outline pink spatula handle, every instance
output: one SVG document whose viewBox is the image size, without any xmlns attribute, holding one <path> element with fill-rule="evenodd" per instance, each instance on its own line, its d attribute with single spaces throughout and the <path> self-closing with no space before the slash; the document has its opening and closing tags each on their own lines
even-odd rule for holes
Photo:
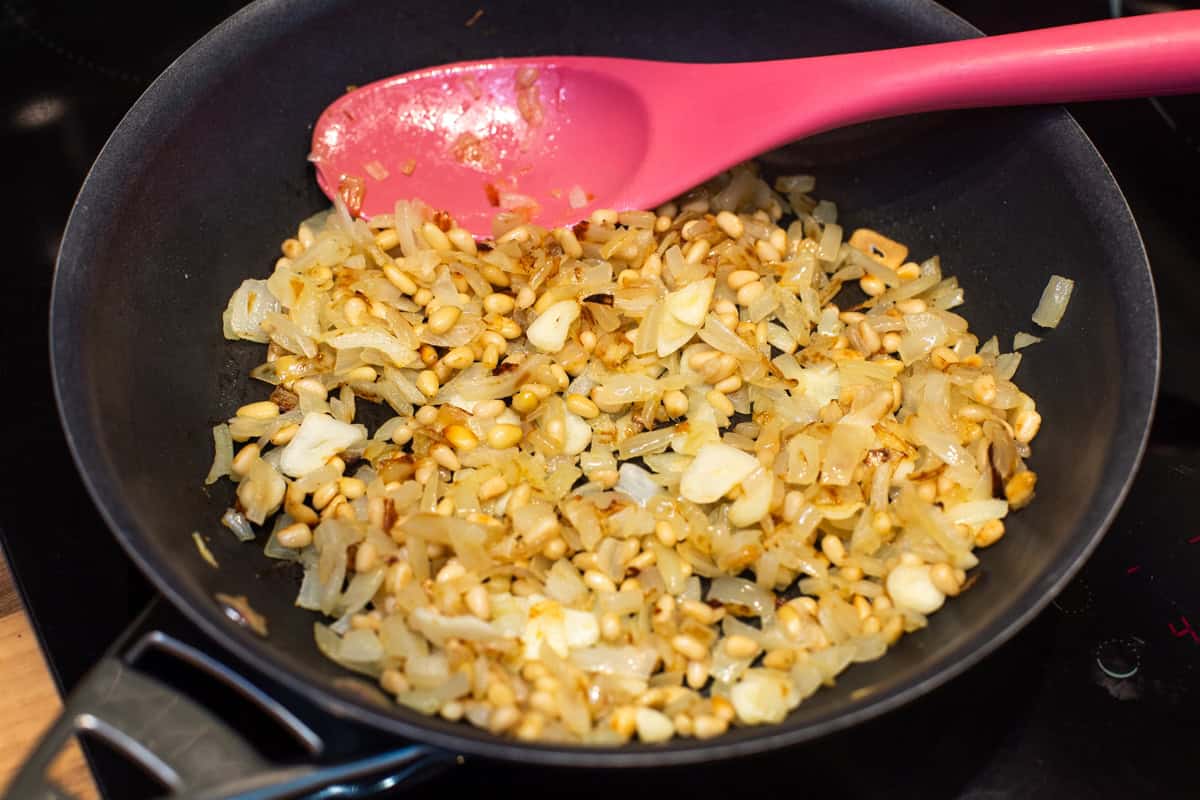
<svg viewBox="0 0 1200 800">
<path fill-rule="evenodd" d="M 860 122 L 920 112 L 966 108 L 1068 102 L 1195 92 L 1200 91 L 1200 10 L 1108 20 L 1006 35 L 879 51 L 775 61 L 728 64 L 669 64 L 658 62 L 614 62 L 607 67 L 655 99 L 648 151 L 636 174 L 625 183 L 619 202 L 631 204 L 681 191 L 703 177 L 776 146 L 817 133 Z M 697 109 L 734 109 L 731 113 L 706 113 L 698 123 Z"/>
<path fill-rule="evenodd" d="M 860 114 L 867 117 L 945 109 L 1096 100 L 1200 91 L 1200 10 L 1101 21 L 1027 32 L 896 50 L 847 55 L 841 70 L 856 70 L 863 85 L 875 83 L 880 91 L 864 93 Z"/>
<path fill-rule="evenodd" d="M 822 60 L 830 78 L 845 87 L 845 100 L 830 110 L 837 118 L 828 120 L 829 127 L 865 120 L 944 109 L 1103 100 L 1120 97 L 1181 94 L 1200 91 L 1200 10 L 1124 18 L 954 42 L 796 61 L 810 71 Z"/>
</svg>

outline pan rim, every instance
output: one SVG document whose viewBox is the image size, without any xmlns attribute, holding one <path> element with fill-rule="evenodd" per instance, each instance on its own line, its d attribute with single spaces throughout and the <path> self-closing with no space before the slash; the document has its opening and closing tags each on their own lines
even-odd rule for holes
<svg viewBox="0 0 1200 800">
<path fill-rule="evenodd" d="M 802 727 L 764 726 L 736 739 L 684 740 L 665 747 L 596 748 L 511 742 L 465 726 L 454 733 L 389 713 L 349 694 L 335 694 L 246 631 L 230 627 L 214 608 L 172 581 L 161 563 L 135 545 L 144 535 L 133 525 L 126 525 L 102 482 L 108 478 L 97 444 L 98 435 L 85 408 L 70 398 L 71 375 L 59 354 L 65 332 L 59 330 L 68 300 L 70 275 L 83 269 L 65 261 L 66 245 L 91 224 L 92 206 L 88 203 L 125 138 L 141 123 L 157 96 L 172 90 L 172 82 L 230 29 L 270 15 L 288 5 L 285 0 L 259 0 L 231 16 L 191 46 L 164 70 L 137 100 L 111 134 L 82 184 L 68 219 L 56 265 L 50 303 L 50 352 L 55 403 L 71 455 L 87 490 L 110 531 L 156 589 L 201 630 L 253 668 L 306 697 L 324 711 L 338 717 L 355 719 L 383 732 L 451 751 L 509 761 L 573 767 L 639 767 L 680 765 L 748 755 L 818 739 L 895 710 L 955 678 L 1006 643 L 1046 607 L 1079 570 L 1101 541 L 1127 496 L 1146 450 L 1159 388 L 1161 367 L 1161 333 L 1157 299 L 1144 244 L 1121 188 L 1089 137 L 1066 110 L 1057 106 L 1044 111 L 1045 118 L 1066 124 L 1098 168 L 1096 184 L 1107 184 L 1109 199 L 1130 223 L 1133 235 L 1129 248 L 1146 280 L 1154 347 L 1148 394 L 1136 396 L 1134 412 L 1143 422 L 1131 460 L 1101 520 L 1090 533 L 1064 552 L 1062 561 L 1043 576 L 1044 591 L 1029 599 L 1016 598 L 1009 610 L 1014 613 L 975 633 L 920 670 L 916 679 L 824 713 Z M 975 27 L 932 0 L 916 0 L 917 13 L 930 18 L 940 16 L 963 37 L 982 35 Z M 289 15 L 317 15 L 331 0 L 288 8 Z"/>
</svg>

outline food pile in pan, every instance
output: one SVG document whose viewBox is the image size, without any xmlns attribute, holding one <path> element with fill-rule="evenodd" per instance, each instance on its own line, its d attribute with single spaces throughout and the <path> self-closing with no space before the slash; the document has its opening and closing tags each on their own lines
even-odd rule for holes
<svg viewBox="0 0 1200 800">
<path fill-rule="evenodd" d="M 227 475 L 237 483 L 236 502 L 223 521 L 243 539 L 268 530 L 267 555 L 299 562 L 305 573 L 296 604 L 328 617 L 315 626 L 316 645 L 339 664 L 371 676 L 403 706 L 523 739 L 608 744 L 720 735 L 731 726 L 775 723 L 854 662 L 874 660 L 969 585 L 976 553 L 1004 536 L 1006 514 L 1032 500 L 1037 475 L 1024 464 L 1041 421 L 1033 399 L 1012 382 L 1022 355 L 976 339 L 962 315 L 963 290 L 934 257 L 917 263 L 904 245 L 870 229 L 843 230 L 834 204 L 812 198 L 813 178 L 787 175 L 769 184 L 747 164 L 655 211 L 597 211 L 575 227 L 545 231 L 512 210 L 496 218 L 494 239 L 478 243 L 446 214 L 404 201 L 389 215 L 354 220 L 343 205 L 302 223 L 266 280 L 245 280 L 224 312 L 226 336 L 266 344 L 265 360 L 252 375 L 269 386 L 216 432 L 217 456 L 209 482 Z M 395 414 L 373 430 L 356 421 L 363 402 L 382 404 Z"/>
</svg>

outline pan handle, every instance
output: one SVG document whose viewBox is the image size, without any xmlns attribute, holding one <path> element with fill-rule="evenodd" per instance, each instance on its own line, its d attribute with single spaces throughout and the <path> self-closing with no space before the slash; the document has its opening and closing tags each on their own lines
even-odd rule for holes
<svg viewBox="0 0 1200 800">
<path fill-rule="evenodd" d="M 198 703 L 133 666 L 130 661 L 151 646 L 203 669 L 263 708 L 316 756 L 324 744 L 308 726 L 227 666 L 171 636 L 155 631 L 143 636 L 130 651 L 130 659 L 108 655 L 83 678 L 67 700 L 62 714 L 46 732 L 4 795 L 11 800 L 70 800 L 74 798 L 50 779 L 47 768 L 75 733 L 98 738 L 160 782 L 173 797 L 194 800 L 263 800 L 319 794 L 348 798 L 362 797 L 397 785 L 417 775 L 452 764 L 450 754 L 421 745 L 406 745 L 335 766 L 272 764 L 259 755 L 239 733 Z"/>
</svg>

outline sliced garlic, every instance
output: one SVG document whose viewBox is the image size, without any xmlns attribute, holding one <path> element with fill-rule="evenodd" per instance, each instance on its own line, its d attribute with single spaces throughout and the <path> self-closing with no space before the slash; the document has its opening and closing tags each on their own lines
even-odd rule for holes
<svg viewBox="0 0 1200 800">
<path fill-rule="evenodd" d="M 714 503 L 759 467 L 759 462 L 753 455 L 723 443 L 711 443 L 703 446 L 681 477 L 680 494 L 687 500 L 698 503 Z"/>
<path fill-rule="evenodd" d="M 528 619 L 519 637 L 524 647 L 526 659 L 539 659 L 542 646 L 546 646 L 560 657 L 567 658 L 569 648 L 586 648 L 599 642 L 599 626 L 595 615 L 589 612 L 563 608 L 560 604 L 552 600 L 544 599 L 530 606 Z"/>
<path fill-rule="evenodd" d="M 835 364 L 827 362 L 821 362 L 801 369 L 801 386 L 804 392 L 804 396 L 812 400 L 817 408 L 822 408 L 831 401 L 838 399 L 840 392 L 840 375 Z"/>
<path fill-rule="evenodd" d="M 592 428 L 585 420 L 573 413 L 565 412 L 566 429 L 565 440 L 563 450 L 565 454 L 573 456 L 583 452 L 591 442 L 592 436 Z"/>
<path fill-rule="evenodd" d="M 887 592 L 896 606 L 909 609 L 922 614 L 930 614 L 938 610 L 944 603 L 945 596 L 933 583 L 930 574 L 930 567 L 922 565 L 899 564 L 888 575 L 886 582 Z"/>
<path fill-rule="evenodd" d="M 731 504 L 728 511 L 728 518 L 731 524 L 738 527 L 748 527 L 759 521 L 768 513 L 773 492 L 774 482 L 772 475 L 760 466 L 742 481 L 744 494 Z"/>
<path fill-rule="evenodd" d="M 777 723 L 782 721 L 790 709 L 795 707 L 796 703 L 790 701 L 798 696 L 794 688 L 786 684 L 782 678 L 778 678 L 764 670 L 754 669 L 747 671 L 740 682 L 734 685 L 730 693 L 730 699 L 735 711 L 742 722 L 749 724 Z"/>
<path fill-rule="evenodd" d="M 494 424 L 501 424 L 512 425 L 520 427 L 523 421 L 521 417 L 514 411 L 510 407 L 506 407 L 494 420 Z"/>
<path fill-rule="evenodd" d="M 688 396 L 689 406 L 687 424 L 684 431 L 675 433 L 672 438 L 671 447 L 677 453 L 694 457 L 706 444 L 721 442 L 721 431 L 716 420 L 716 412 L 704 398 L 702 393 L 689 390 Z"/>
<path fill-rule="evenodd" d="M 324 466 L 329 459 L 366 440 L 365 426 L 341 422 L 326 414 L 308 413 L 304 417 L 299 429 L 288 445 L 284 448 L 280 457 L 279 466 L 284 473 L 294 478 L 298 478 Z"/>
<path fill-rule="evenodd" d="M 698 326 L 693 326 L 676 319 L 670 314 L 663 314 L 658 328 L 656 345 L 658 357 L 664 357 L 676 351 L 692 340 L 698 330 Z"/>
<path fill-rule="evenodd" d="M 563 613 L 563 621 L 566 643 L 569 648 L 587 648 L 599 642 L 599 627 L 597 618 L 592 612 L 569 609 L 565 609 Z"/>
<path fill-rule="evenodd" d="M 651 708 L 639 707 L 636 713 L 636 727 L 639 739 L 644 742 L 650 743 L 667 741 L 674 735 L 675 729 L 671 719 L 661 712 Z"/>
<path fill-rule="evenodd" d="M 286 482 L 271 463 L 264 459 L 257 459 L 250 469 L 245 480 L 240 483 L 237 490 L 237 496 L 247 518 L 257 524 L 261 524 L 280 507 L 284 498 L 287 486 Z"/>
<path fill-rule="evenodd" d="M 580 316 L 581 305 L 576 300 L 564 300 L 550 305 L 526 330 L 526 336 L 529 342 L 544 352 L 559 352 L 564 346 L 572 323 Z"/>
<path fill-rule="evenodd" d="M 714 293 L 715 278 L 709 278 L 693 282 L 683 288 L 666 295 L 665 300 L 666 309 L 676 320 L 694 328 L 699 328 L 704 322 Z"/>
<path fill-rule="evenodd" d="M 567 658 L 568 650 L 563 610 L 556 601 L 544 600 L 530 607 L 528 620 L 519 638 L 524 647 L 524 658 L 534 660 L 540 659 L 543 645 L 549 648 L 560 657 Z"/>
</svg>

